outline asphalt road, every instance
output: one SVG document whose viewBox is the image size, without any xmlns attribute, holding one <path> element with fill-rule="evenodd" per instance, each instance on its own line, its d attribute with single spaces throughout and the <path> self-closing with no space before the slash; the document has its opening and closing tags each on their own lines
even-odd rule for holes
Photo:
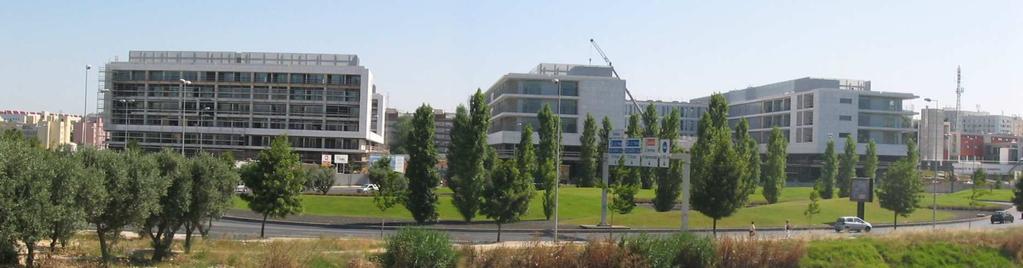
<svg viewBox="0 0 1023 268">
<path fill-rule="evenodd" d="M 357 229 L 351 229 L 268 223 L 266 227 L 266 236 L 271 237 L 347 237 L 378 238 L 392 234 L 395 230 L 385 230 Z M 1023 222 L 1018 216 L 1015 222 L 1003 224 L 991 224 L 986 216 L 970 222 L 939 224 L 935 226 L 928 225 L 918 226 L 903 226 L 896 229 L 889 227 L 874 227 L 871 234 L 882 234 L 894 232 L 923 231 L 937 231 L 987 229 L 997 229 L 1023 226 Z M 214 222 L 212 232 L 213 236 L 235 239 L 250 239 L 258 237 L 260 229 L 260 224 L 246 221 L 225 220 Z M 761 230 L 757 232 L 759 238 L 782 238 L 788 236 L 845 237 L 853 237 L 863 235 L 863 233 L 837 233 L 832 230 L 800 230 L 787 234 L 783 231 L 775 230 Z M 496 239 L 496 228 L 491 230 L 467 231 L 447 231 L 454 241 L 480 243 L 491 242 Z M 543 232 L 503 232 L 502 241 L 519 241 L 552 240 L 550 229 Z M 582 232 L 577 229 L 563 230 L 559 233 L 559 239 L 565 241 L 580 241 L 606 238 L 609 234 L 605 232 Z M 749 234 L 746 230 L 734 230 L 732 231 L 718 231 L 719 236 L 745 237 Z M 614 236 L 642 234 L 643 230 L 616 230 Z M 708 231 L 697 231 L 698 234 L 711 235 Z M 654 234 L 670 234 L 670 232 L 650 232 Z M 1017 215 L 1014 207 L 1009 210 Z"/>
</svg>

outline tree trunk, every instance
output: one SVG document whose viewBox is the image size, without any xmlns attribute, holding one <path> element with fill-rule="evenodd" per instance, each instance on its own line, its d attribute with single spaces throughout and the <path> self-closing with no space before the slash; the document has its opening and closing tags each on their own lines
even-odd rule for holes
<svg viewBox="0 0 1023 268">
<path fill-rule="evenodd" d="M 894 213 L 893 230 L 897 230 L 897 222 L 898 214 L 896 213 Z"/>
<path fill-rule="evenodd" d="M 106 264 L 110 260 L 110 256 L 109 247 L 106 240 L 106 231 L 101 230 L 97 227 L 98 240 L 99 238 L 100 245 L 101 255 L 103 263 Z"/>
<path fill-rule="evenodd" d="M 186 254 L 190 253 L 193 232 L 195 228 L 193 223 L 190 222 L 185 224 L 185 236 L 184 247 L 184 251 Z"/>
<path fill-rule="evenodd" d="M 200 232 L 202 236 L 204 239 L 208 238 L 208 236 L 212 227 L 212 223 L 214 219 L 212 215 L 211 217 L 210 215 L 209 220 L 207 223 L 207 228 L 204 229 L 200 228 Z"/>
<path fill-rule="evenodd" d="M 385 219 L 386 218 L 381 217 L 380 234 L 381 238 L 385 237 L 384 236 L 385 220 Z"/>
<path fill-rule="evenodd" d="M 260 234 L 260 238 L 265 238 L 265 226 L 267 218 L 268 215 L 266 214 L 265 213 L 261 224 Z"/>
<path fill-rule="evenodd" d="M 51 238 L 51 241 L 49 246 L 50 254 L 52 255 L 55 251 L 55 249 L 59 239 L 58 239 L 55 231 L 54 234 Z"/>
<path fill-rule="evenodd" d="M 712 233 L 715 238 L 717 237 L 716 234 L 716 225 L 717 219 L 715 218 L 713 219 L 712 220 Z"/>
<path fill-rule="evenodd" d="M 26 246 L 27 250 L 26 261 L 26 267 L 33 267 L 35 258 L 34 257 L 35 245 L 35 241 L 25 241 Z"/>
</svg>

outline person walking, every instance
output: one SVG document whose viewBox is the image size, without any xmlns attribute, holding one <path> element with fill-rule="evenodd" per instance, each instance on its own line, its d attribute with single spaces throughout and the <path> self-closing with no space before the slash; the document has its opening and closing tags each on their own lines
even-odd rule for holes
<svg viewBox="0 0 1023 268">
<path fill-rule="evenodd" d="M 755 222 L 751 221 L 751 224 L 749 230 L 749 236 L 750 238 L 754 238 L 756 235 L 756 229 Z"/>
<path fill-rule="evenodd" d="M 784 229 L 786 238 L 790 238 L 791 236 L 792 225 L 791 225 L 789 220 L 787 219 L 785 223 Z"/>
</svg>

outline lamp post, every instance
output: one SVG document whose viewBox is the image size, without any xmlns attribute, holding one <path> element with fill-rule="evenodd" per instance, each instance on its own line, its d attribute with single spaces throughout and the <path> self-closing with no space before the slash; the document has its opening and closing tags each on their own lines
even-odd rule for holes
<svg viewBox="0 0 1023 268">
<path fill-rule="evenodd" d="M 82 120 L 84 121 L 86 114 L 87 116 L 88 94 L 88 89 L 89 89 L 88 85 L 89 71 L 92 67 L 91 65 L 86 65 L 85 68 L 85 94 L 83 100 L 83 111 Z M 82 137 L 84 140 L 84 133 Z"/>
<path fill-rule="evenodd" d="M 932 179 L 932 229 L 936 229 L 936 199 L 937 171 L 937 165 L 935 162 L 937 158 L 937 137 L 930 137 L 932 133 L 928 133 L 929 137 L 927 138 L 932 139 L 932 151 L 935 152 L 931 161 L 933 166 L 932 168 L 934 173 Z M 937 101 L 929 98 L 925 98 L 925 100 L 928 104 L 925 104 L 925 111 L 929 110 L 929 103 L 934 101 L 936 108 L 940 106 Z M 932 129 L 932 124 L 931 120 L 927 120 L 927 126 Z"/>
<path fill-rule="evenodd" d="M 179 79 L 180 84 L 179 97 L 179 124 L 181 132 L 180 149 L 183 156 L 185 155 L 185 127 L 187 124 L 185 123 L 184 112 L 185 108 L 184 104 L 185 86 L 191 84 L 192 82 L 188 80 L 183 79 Z"/>
<path fill-rule="evenodd" d="M 556 155 L 556 175 L 554 209 L 554 222 L 553 239 L 556 244 L 558 242 L 559 220 L 559 199 L 560 177 L 562 137 L 561 111 L 561 102 L 562 88 L 559 79 L 554 79 L 553 81 L 557 88 L 557 111 L 556 115 L 558 118 L 558 124 L 556 130 L 558 143 L 555 149 Z"/>
</svg>

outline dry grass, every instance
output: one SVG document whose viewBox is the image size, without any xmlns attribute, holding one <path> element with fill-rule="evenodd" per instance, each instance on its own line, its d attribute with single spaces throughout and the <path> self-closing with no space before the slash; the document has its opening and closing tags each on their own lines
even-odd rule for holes
<svg viewBox="0 0 1023 268">
<path fill-rule="evenodd" d="M 645 267 L 642 258 L 618 247 L 615 243 L 608 241 L 592 241 L 584 245 L 574 244 L 563 244 L 553 245 L 534 243 L 526 246 L 513 248 L 509 247 L 486 248 L 478 247 L 463 247 L 461 254 L 462 258 L 459 267 L 560 267 L 571 268 L 575 267 L 584 268 L 619 267 Z"/>
<path fill-rule="evenodd" d="M 768 240 L 733 238 L 724 238 L 716 241 L 717 251 L 717 267 L 798 267 L 800 259 L 806 254 L 805 242 L 801 240 Z"/>
</svg>

